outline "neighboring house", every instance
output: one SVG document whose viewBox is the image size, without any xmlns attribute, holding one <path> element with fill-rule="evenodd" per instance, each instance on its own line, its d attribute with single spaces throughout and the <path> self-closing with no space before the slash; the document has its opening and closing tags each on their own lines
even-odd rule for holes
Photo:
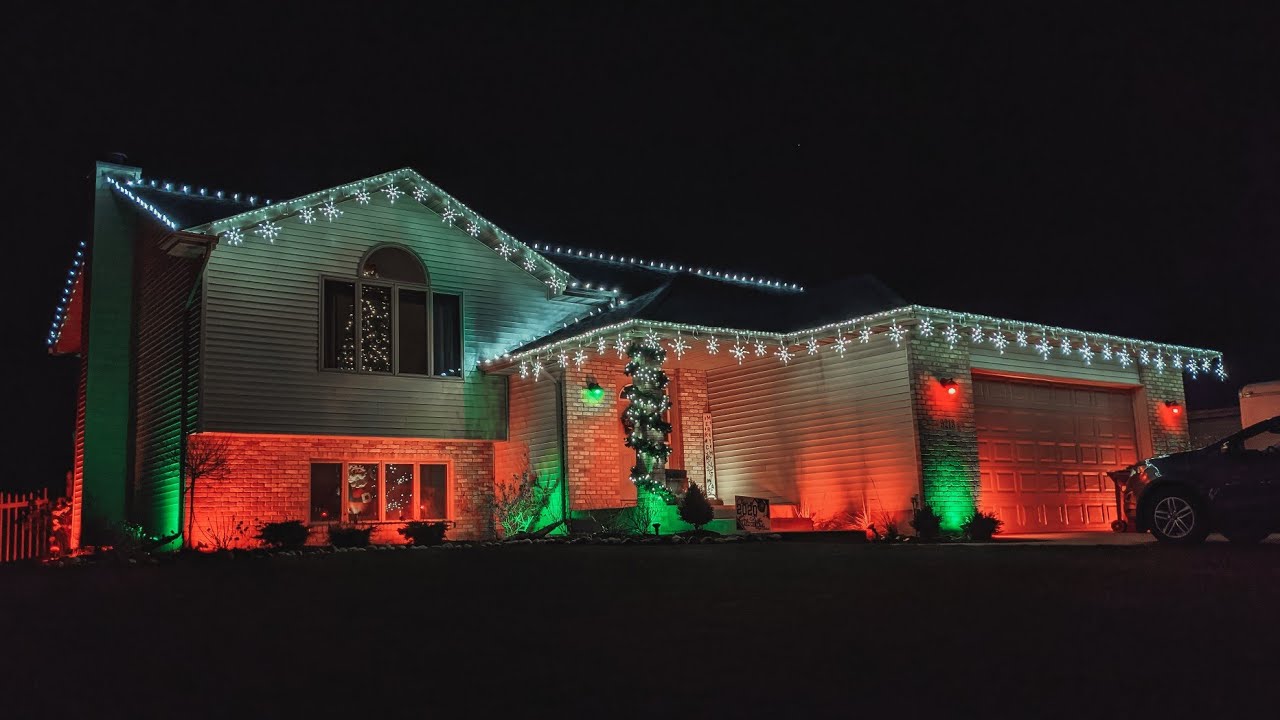
<svg viewBox="0 0 1280 720">
<path fill-rule="evenodd" d="M 136 168 L 99 163 L 92 237 L 78 255 L 48 340 L 52 353 L 81 356 L 74 477 L 75 531 L 98 543 L 106 526 L 132 521 L 161 537 L 183 532 L 194 511 L 192 543 L 210 544 L 234 520 L 252 523 L 296 519 L 319 526 L 344 519 L 377 523 L 384 538 L 407 519 L 450 519 L 454 538 L 490 536 L 493 487 L 528 468 L 562 483 L 554 515 L 635 503 L 617 396 L 626 382 L 620 348 L 633 339 L 667 348 L 673 453 L 660 477 L 683 475 L 731 505 L 737 495 L 767 498 L 793 514 L 821 519 L 860 512 L 904 518 L 916 500 L 934 504 L 953 528 L 978 505 L 1000 513 L 1010 530 L 1106 529 L 1116 513 L 1105 471 L 1187 445 L 1182 376 L 1225 375 L 1220 352 L 912 305 L 866 275 L 818 289 L 704 268 L 519 242 L 415 172 L 399 170 L 279 203 L 151 179 Z M 182 467 L 188 439 L 225 444 L 228 471 L 199 485 L 193 503 L 183 501 Z"/>
</svg>

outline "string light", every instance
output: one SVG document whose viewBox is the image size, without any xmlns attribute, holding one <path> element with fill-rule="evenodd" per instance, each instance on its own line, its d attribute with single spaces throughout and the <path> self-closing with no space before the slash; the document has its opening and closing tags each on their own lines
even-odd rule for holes
<svg viewBox="0 0 1280 720">
<path fill-rule="evenodd" d="M 1019 348 L 1028 348 L 1028 335 L 1025 329 L 1019 329 L 1016 333 L 1015 338 L 1015 342 Z"/>
<path fill-rule="evenodd" d="M 233 228 L 222 235 L 231 246 L 240 246 L 243 242 L 244 236 L 240 228 Z"/>
<path fill-rule="evenodd" d="M 1042 357 L 1044 361 L 1048 360 L 1051 353 L 1051 347 L 1049 341 L 1047 332 L 1043 332 L 1039 342 L 1036 346 L 1037 351 Z"/>
<path fill-rule="evenodd" d="M 931 338 L 934 332 L 933 322 L 928 316 L 924 316 L 919 322 L 917 326 L 917 331 L 920 336 L 924 338 Z"/>
<path fill-rule="evenodd" d="M 784 365 L 788 365 L 793 356 L 786 345 L 784 344 L 779 346 L 779 351 L 775 354 Z"/>
<path fill-rule="evenodd" d="M 1144 348 L 1141 348 L 1138 353 L 1138 361 L 1140 365 L 1145 366 L 1150 363 L 1150 355 L 1148 349 Z"/>
<path fill-rule="evenodd" d="M 1061 337 L 1059 346 L 1062 356 L 1071 356 L 1073 349 L 1070 339 L 1066 337 Z"/>
<path fill-rule="evenodd" d="M 425 187 L 418 185 L 414 185 L 412 192 L 412 196 L 414 200 L 420 203 L 424 203 L 429 197 L 429 192 Z"/>
<path fill-rule="evenodd" d="M 985 337 L 985 330 L 979 325 L 975 325 L 970 332 L 970 342 L 974 345 L 978 345 L 982 343 Z"/>
<path fill-rule="evenodd" d="M 597 337 L 595 342 L 598 356 L 604 356 L 607 350 L 607 338 L 602 334 Z"/>
<path fill-rule="evenodd" d="M 889 337 L 894 343 L 896 347 L 901 347 L 901 341 L 907 336 L 908 331 L 897 323 L 896 319 L 891 325 L 889 331 Z"/>
<path fill-rule="evenodd" d="M 1122 347 L 1116 352 L 1117 359 L 1122 368 L 1128 368 L 1132 361 L 1127 348 Z"/>
<path fill-rule="evenodd" d="M 756 356 L 762 357 L 768 354 L 768 345 L 761 339 L 754 340 L 754 343 Z"/>
<path fill-rule="evenodd" d="M 606 257 L 605 253 L 536 243 L 532 246 L 545 254 L 587 259 L 595 261 L 620 265 L 634 265 L 653 270 L 678 273 L 683 272 L 729 282 L 753 285 L 783 290 L 803 292 L 805 288 L 798 284 L 757 277 L 745 274 L 711 270 L 661 261 L 654 261 L 626 256 L 610 255 Z"/>
<path fill-rule="evenodd" d="M 735 337 L 735 341 L 730 351 L 730 353 L 735 359 L 740 366 L 747 354 L 747 350 Z"/>
<path fill-rule="evenodd" d="M 267 219 L 259 224 L 256 229 L 256 233 L 266 239 L 273 244 L 275 238 L 279 236 L 281 231 L 280 226 Z"/>
<path fill-rule="evenodd" d="M 859 334 L 859 342 L 862 344 L 868 344 L 873 334 L 869 326 L 864 325 Z"/>
<path fill-rule="evenodd" d="M 320 210 L 321 214 L 325 217 L 327 221 L 332 222 L 338 217 L 342 215 L 343 211 L 336 206 L 334 202 L 331 200 L 321 205 Z"/>
<path fill-rule="evenodd" d="M 371 200 L 371 195 L 365 188 L 358 188 L 354 194 L 354 199 L 361 205 L 369 204 Z"/>
<path fill-rule="evenodd" d="M 615 340 L 614 347 L 620 359 L 626 356 L 626 350 L 627 344 L 623 335 L 620 332 Z"/>
<path fill-rule="evenodd" d="M 709 355 L 714 355 L 718 354 L 719 343 L 714 335 L 711 335 L 707 341 L 707 351 Z"/>
<path fill-rule="evenodd" d="M 954 349 L 959 341 L 960 333 L 955 320 L 953 319 L 947 326 L 943 333 L 943 337 L 947 342 L 950 349 Z"/>
<path fill-rule="evenodd" d="M 587 354 L 583 349 L 579 348 L 575 353 L 573 358 L 576 369 L 580 371 L 585 363 L 586 363 L 588 358 Z"/>
<path fill-rule="evenodd" d="M 397 188 L 394 184 L 389 184 L 381 190 L 387 197 L 390 204 L 394 204 L 397 199 L 403 195 L 403 192 Z"/>
<path fill-rule="evenodd" d="M 1113 352 L 1110 343 L 1103 343 L 1101 351 L 1101 356 L 1104 361 L 1111 361 L 1113 358 Z"/>
<path fill-rule="evenodd" d="M 838 329 L 833 345 L 834 350 L 840 357 L 844 357 L 847 350 L 848 341 L 843 334 L 842 330 Z"/>
<path fill-rule="evenodd" d="M 136 204 L 146 210 L 163 224 L 173 230 L 177 230 L 179 227 L 177 223 L 156 207 L 141 198 L 122 185 L 114 178 L 106 176 L 104 180 L 117 191 L 131 200 Z"/>
<path fill-rule="evenodd" d="M 315 210 L 304 206 L 299 212 L 299 217 L 304 224 L 310 224 L 314 222 L 315 218 Z"/>
<path fill-rule="evenodd" d="M 673 350 L 678 360 L 682 359 L 688 347 L 688 345 L 680 334 L 678 332 L 676 338 L 670 345 L 671 349 Z"/>
<path fill-rule="evenodd" d="M 806 355 L 814 355 L 818 353 L 819 345 L 815 337 L 810 336 L 806 344 Z"/>
<path fill-rule="evenodd" d="M 1004 334 L 998 326 L 992 333 L 992 345 L 998 350 L 999 354 L 1003 355 L 1008 344 L 1008 341 Z"/>
</svg>

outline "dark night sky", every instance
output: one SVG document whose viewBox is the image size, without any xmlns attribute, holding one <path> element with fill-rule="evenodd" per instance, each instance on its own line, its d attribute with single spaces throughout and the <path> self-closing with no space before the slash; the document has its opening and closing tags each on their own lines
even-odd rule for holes
<svg viewBox="0 0 1280 720">
<path fill-rule="evenodd" d="M 1231 380 L 1189 383 L 1192 408 L 1231 404 L 1241 383 L 1280 378 L 1280 329 L 1275 306 L 1280 232 L 1280 22 L 1268 5 L 1184 10 L 1040 3 L 993 5 L 877 3 L 837 14 L 825 6 L 596 4 L 567 7 L 541 3 L 417 3 L 395 10 L 308 3 L 284 10 L 219 3 L 216 17 L 201 3 L 139 6 L 117 3 L 55 15 L 50 2 L 12 14 L 5 41 L 10 158 L 10 282 L 3 286 L 8 327 L 4 394 L 10 405 L 2 487 L 58 483 L 70 460 L 75 361 L 47 357 L 42 341 L 74 246 L 89 228 L 90 167 L 107 151 L 123 151 L 150 176 L 283 198 L 409 164 L 522 239 L 620 251 L 812 282 L 840 274 L 871 272 L 915 302 L 1225 350 Z"/>
</svg>

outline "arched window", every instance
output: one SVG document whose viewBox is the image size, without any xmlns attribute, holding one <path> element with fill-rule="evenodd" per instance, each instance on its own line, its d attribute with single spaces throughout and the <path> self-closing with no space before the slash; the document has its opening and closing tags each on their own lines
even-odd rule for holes
<svg viewBox="0 0 1280 720">
<path fill-rule="evenodd" d="M 462 372 L 462 329 L 460 296 L 431 291 L 428 274 L 419 259 L 405 247 L 388 245 L 374 248 L 360 260 L 355 279 L 323 277 L 321 352 L 321 366 L 326 369 L 355 372 L 460 377 Z"/>
</svg>

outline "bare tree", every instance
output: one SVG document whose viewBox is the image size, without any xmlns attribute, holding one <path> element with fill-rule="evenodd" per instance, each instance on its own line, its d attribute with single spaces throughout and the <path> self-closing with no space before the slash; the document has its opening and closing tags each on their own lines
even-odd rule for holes
<svg viewBox="0 0 1280 720">
<path fill-rule="evenodd" d="M 184 492 L 187 498 L 187 542 L 190 543 L 193 536 L 194 521 L 195 493 L 197 485 L 200 481 L 215 479 L 225 476 L 229 466 L 229 439 L 224 436 L 188 435 L 186 439 L 186 451 L 184 456 L 183 469 L 185 480 Z"/>
</svg>

